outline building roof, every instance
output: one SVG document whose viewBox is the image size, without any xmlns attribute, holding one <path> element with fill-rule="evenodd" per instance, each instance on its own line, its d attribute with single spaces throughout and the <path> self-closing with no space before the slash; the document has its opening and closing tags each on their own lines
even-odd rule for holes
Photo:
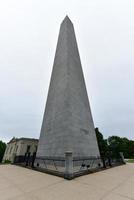
<svg viewBox="0 0 134 200">
<path fill-rule="evenodd" d="M 9 144 L 15 142 L 17 142 L 21 140 L 24 140 L 37 141 L 38 143 L 38 139 L 32 138 L 24 138 L 26 137 L 17 138 L 13 137 L 8 143 Z"/>
</svg>

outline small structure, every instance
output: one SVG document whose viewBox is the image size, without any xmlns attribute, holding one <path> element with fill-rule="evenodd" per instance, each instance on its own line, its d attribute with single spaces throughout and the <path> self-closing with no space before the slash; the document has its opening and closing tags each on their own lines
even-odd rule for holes
<svg viewBox="0 0 134 200">
<path fill-rule="evenodd" d="M 20 161 L 21 160 L 28 155 L 32 155 L 37 151 L 38 139 L 30 138 L 25 138 L 21 137 L 23 138 L 12 138 L 7 144 L 7 145 L 3 159 L 3 162 L 7 161 L 11 161 L 9 162 L 14 163 L 16 159 L 18 161 Z"/>
</svg>

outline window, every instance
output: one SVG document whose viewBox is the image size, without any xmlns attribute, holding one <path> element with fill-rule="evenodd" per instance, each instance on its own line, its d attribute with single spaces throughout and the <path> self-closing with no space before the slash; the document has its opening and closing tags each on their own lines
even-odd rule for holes
<svg viewBox="0 0 134 200">
<path fill-rule="evenodd" d="M 27 151 L 25 152 L 29 153 L 30 149 L 30 145 L 27 145 Z"/>
<path fill-rule="evenodd" d="M 37 152 L 37 145 L 35 145 L 35 152 Z"/>
</svg>

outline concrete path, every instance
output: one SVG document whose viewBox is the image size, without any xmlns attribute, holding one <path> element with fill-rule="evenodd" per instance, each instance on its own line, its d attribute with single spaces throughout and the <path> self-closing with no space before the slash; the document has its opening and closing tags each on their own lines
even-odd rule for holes
<svg viewBox="0 0 134 200">
<path fill-rule="evenodd" d="M 103 171 L 88 175 L 80 177 L 70 181 L 65 180 L 62 178 L 54 176 L 24 168 L 11 165 L 0 165 L 0 200 L 130 200 L 134 199 L 134 164 L 129 164 L 121 166 Z"/>
</svg>

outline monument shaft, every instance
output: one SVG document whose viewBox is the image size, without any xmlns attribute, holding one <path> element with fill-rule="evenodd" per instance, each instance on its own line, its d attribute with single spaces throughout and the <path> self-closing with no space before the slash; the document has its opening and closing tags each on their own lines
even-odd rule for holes
<svg viewBox="0 0 134 200">
<path fill-rule="evenodd" d="M 94 129 L 94 126 L 87 93 L 83 74 L 77 44 L 73 24 L 67 16 L 63 21 L 61 25 L 54 62 L 52 74 L 49 88 L 45 111 L 43 119 L 41 131 L 37 153 L 37 157 L 63 157 L 66 151 L 72 152 L 74 157 L 96 156 L 94 157 L 100 156 L 98 146 Z"/>
</svg>

